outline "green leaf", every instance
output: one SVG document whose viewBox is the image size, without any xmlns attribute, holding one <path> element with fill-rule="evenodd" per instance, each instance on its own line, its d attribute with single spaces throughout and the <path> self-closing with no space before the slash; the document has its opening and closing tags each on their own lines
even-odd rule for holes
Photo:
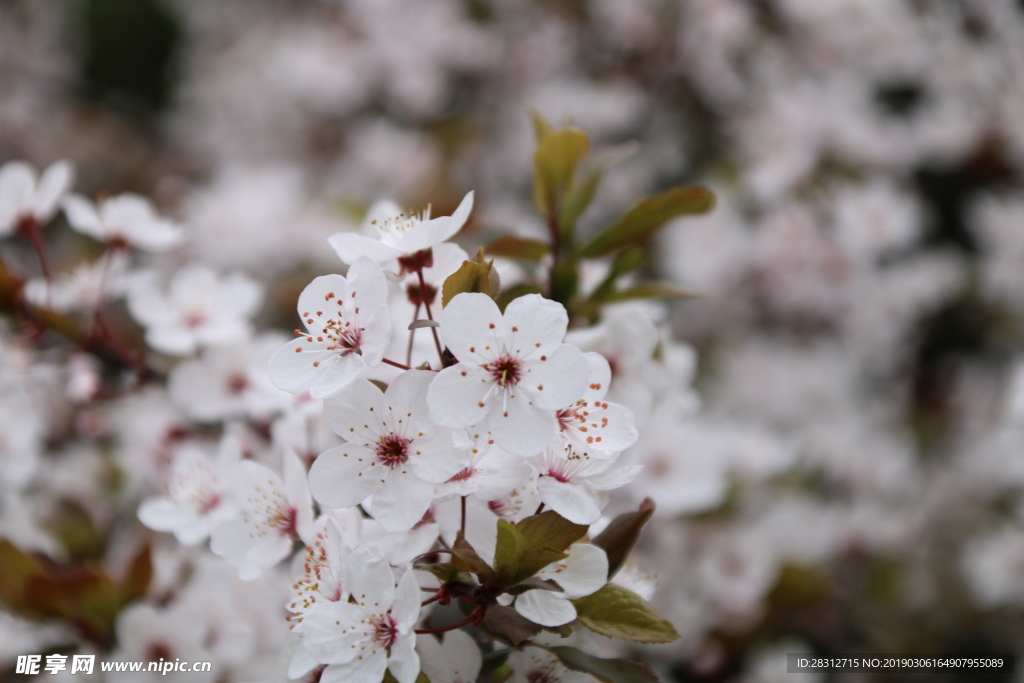
<svg viewBox="0 0 1024 683">
<path fill-rule="evenodd" d="M 499 669 L 505 664 L 510 654 L 513 650 L 509 648 L 497 650 L 488 654 L 483 657 L 480 673 L 485 674 Z"/>
<path fill-rule="evenodd" d="M 601 533 L 592 540 L 593 544 L 604 549 L 608 557 L 609 569 L 608 575 L 609 579 L 614 575 L 624 562 L 637 540 L 642 529 L 652 516 L 655 510 L 655 502 L 650 498 L 645 498 L 636 512 L 625 513 L 616 517 Z"/>
<path fill-rule="evenodd" d="M 564 646 L 543 648 L 556 656 L 563 665 L 573 671 L 587 673 L 603 683 L 658 683 L 658 678 L 647 665 L 633 660 L 621 659 L 604 659 L 592 656 L 575 648 Z"/>
<path fill-rule="evenodd" d="M 578 128 L 569 126 L 552 131 L 539 140 L 534 156 L 535 169 L 533 191 L 534 200 L 540 212 L 546 216 L 557 218 L 561 212 L 560 207 L 573 181 L 577 165 L 589 150 L 590 144 L 588 136 Z"/>
<path fill-rule="evenodd" d="M 31 603 L 27 598 L 25 590 L 25 584 L 30 577 L 42 572 L 42 568 L 37 560 L 22 551 L 16 546 L 5 539 L 0 539 L 0 601 L 11 611 L 30 618 L 39 616 Z"/>
<path fill-rule="evenodd" d="M 582 256 L 588 258 L 600 257 L 627 246 L 645 243 L 666 222 L 679 216 L 707 213 L 714 205 L 714 194 L 706 188 L 698 186 L 678 186 L 660 194 L 642 200 L 611 225 L 600 232 L 579 251 Z"/>
<path fill-rule="evenodd" d="M 487 584 L 496 584 L 496 576 L 494 570 L 479 556 L 459 530 L 452 548 L 453 554 L 452 564 L 460 570 L 476 574 L 481 582 Z"/>
<path fill-rule="evenodd" d="M 495 564 L 494 568 L 499 586 L 508 586 L 515 582 L 518 575 L 519 562 L 525 548 L 525 540 L 517 528 L 504 519 L 499 519 L 497 523 L 497 541 L 495 555 Z"/>
<path fill-rule="evenodd" d="M 481 625 L 493 634 L 504 636 L 512 645 L 517 645 L 541 632 L 542 627 L 519 615 L 514 608 L 498 605 L 490 605 L 487 610 Z"/>
<path fill-rule="evenodd" d="M 608 303 L 639 299 L 670 299 L 693 298 L 699 295 L 695 292 L 682 289 L 668 283 L 654 282 L 647 282 L 631 286 L 625 289 L 606 294 L 597 300 Z"/>
<path fill-rule="evenodd" d="M 572 523 L 551 510 L 529 517 L 516 524 L 518 530 L 523 537 L 525 549 L 520 559 L 517 577 L 519 581 L 531 577 L 539 571 L 553 562 L 563 559 L 566 555 L 563 551 L 573 543 L 584 537 L 590 527 Z"/>
<path fill-rule="evenodd" d="M 512 235 L 503 235 L 489 243 L 485 248 L 485 252 L 491 256 L 530 261 L 539 261 L 550 251 L 550 247 L 546 242 Z"/>
<path fill-rule="evenodd" d="M 416 569 L 426 571 L 432 574 L 443 583 L 449 583 L 456 582 L 473 584 L 474 582 L 471 576 L 457 567 L 451 562 L 447 562 L 416 567 Z"/>
<path fill-rule="evenodd" d="M 483 249 L 480 249 L 474 261 L 464 261 L 461 267 L 445 280 L 442 286 L 442 306 L 446 306 L 453 297 L 461 293 L 477 292 L 486 294 L 493 298 L 497 296 L 500 286 L 497 273 L 493 268 L 493 262 L 484 260 Z"/>
<path fill-rule="evenodd" d="M 579 622 L 596 633 L 609 637 L 644 643 L 666 643 L 673 642 L 681 637 L 673 625 L 661 616 L 647 601 L 628 589 L 613 583 L 608 583 L 598 591 L 588 596 L 572 601 L 576 609 Z"/>
<path fill-rule="evenodd" d="M 517 298 L 533 293 L 541 293 L 541 289 L 538 285 L 529 283 L 519 283 L 500 293 L 496 300 L 499 307 L 503 312 L 509 303 Z"/>
<path fill-rule="evenodd" d="M 588 208 L 592 201 L 603 176 L 604 168 L 597 168 L 588 173 L 582 183 L 573 183 L 568 195 L 563 203 L 559 220 L 560 227 L 564 231 L 571 231 L 580 215 Z"/>
<path fill-rule="evenodd" d="M 647 258 L 643 247 L 630 247 L 618 253 L 612 263 L 606 275 L 600 283 L 593 291 L 590 298 L 595 301 L 602 301 L 613 293 L 616 281 L 621 277 L 639 268 Z"/>
<path fill-rule="evenodd" d="M 553 133 L 554 129 L 544 116 L 535 109 L 531 109 L 530 114 L 534 129 L 536 140 L 540 142 Z"/>
</svg>

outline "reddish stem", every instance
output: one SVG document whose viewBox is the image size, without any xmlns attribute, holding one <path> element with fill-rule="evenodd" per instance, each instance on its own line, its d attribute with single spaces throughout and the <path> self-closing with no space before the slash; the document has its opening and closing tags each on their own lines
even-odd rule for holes
<svg viewBox="0 0 1024 683">
<path fill-rule="evenodd" d="M 486 611 L 486 606 L 479 605 L 464 619 L 456 623 L 441 627 L 419 629 L 415 629 L 415 634 L 428 634 L 443 633 L 449 631 L 455 630 L 471 623 L 479 624 L 482 620 L 483 616 Z"/>
</svg>

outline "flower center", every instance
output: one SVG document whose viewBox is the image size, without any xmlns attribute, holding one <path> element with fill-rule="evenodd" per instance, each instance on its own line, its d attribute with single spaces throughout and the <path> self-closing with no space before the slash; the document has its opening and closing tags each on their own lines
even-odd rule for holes
<svg viewBox="0 0 1024 683">
<path fill-rule="evenodd" d="M 502 388 L 515 385 L 521 380 L 521 367 L 518 360 L 508 355 L 503 355 L 495 360 L 482 366 L 489 371 Z"/>
<path fill-rule="evenodd" d="M 280 509 L 271 521 L 271 525 L 275 528 L 283 535 L 289 535 L 296 530 L 297 522 L 297 512 L 295 508 L 289 507 L 285 507 Z"/>
<path fill-rule="evenodd" d="M 242 373 L 235 373 L 230 376 L 227 381 L 227 385 L 228 393 L 232 395 L 238 395 L 244 392 L 248 387 L 248 378 Z"/>
<path fill-rule="evenodd" d="M 388 467 L 393 469 L 404 463 L 408 460 L 408 441 L 404 438 L 393 433 L 381 437 L 378 442 L 376 450 L 376 454 L 380 463 Z"/>
<path fill-rule="evenodd" d="M 397 625 L 391 617 L 390 612 L 386 615 L 378 615 L 372 619 L 371 624 L 374 630 L 372 637 L 373 642 L 386 649 L 391 648 L 397 640 L 398 636 Z"/>
</svg>

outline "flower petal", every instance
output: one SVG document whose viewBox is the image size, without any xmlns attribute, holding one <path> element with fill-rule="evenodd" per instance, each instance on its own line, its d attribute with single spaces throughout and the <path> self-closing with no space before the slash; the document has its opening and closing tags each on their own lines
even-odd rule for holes
<svg viewBox="0 0 1024 683">
<path fill-rule="evenodd" d="M 380 478 L 372 475 L 374 455 L 368 449 L 352 444 L 347 444 L 329 450 L 321 454 L 312 464 L 309 475 L 310 486 L 313 497 L 322 505 L 332 508 L 345 508 L 357 505 L 378 490 L 382 484 Z"/>
<path fill-rule="evenodd" d="M 475 364 L 483 364 L 494 356 L 498 347 L 497 333 L 502 322 L 502 315 L 496 303 L 487 294 L 477 293 L 464 293 L 454 296 L 438 317 L 440 335 L 443 342 L 460 362 Z"/>
<path fill-rule="evenodd" d="M 503 339 L 508 339 L 509 349 L 519 359 L 531 358 L 551 353 L 562 343 L 566 333 L 568 322 L 568 315 L 563 305 L 537 294 L 529 294 L 515 299 L 509 303 L 505 310 L 501 332 Z"/>
<path fill-rule="evenodd" d="M 346 580 L 349 593 L 358 604 L 376 611 L 384 612 L 391 607 L 395 599 L 395 584 L 393 572 L 380 550 L 373 546 L 362 545 L 353 550 L 348 559 Z"/>
<path fill-rule="evenodd" d="M 541 499 L 545 504 L 563 517 L 576 524 L 592 524 L 600 518 L 600 509 L 596 497 L 583 486 L 559 481 L 549 476 L 541 476 L 538 482 L 538 489 Z"/>
<path fill-rule="evenodd" d="M 332 236 L 327 240 L 342 262 L 351 265 L 360 257 L 367 257 L 376 262 L 382 264 L 396 259 L 401 256 L 403 252 L 377 239 L 355 233 L 339 233 Z"/>
<path fill-rule="evenodd" d="M 407 569 L 402 575 L 397 585 L 394 602 L 392 606 L 392 618 L 395 619 L 398 630 L 404 634 L 414 626 L 419 617 L 421 606 L 421 592 L 415 576 L 412 569 Z"/>
<path fill-rule="evenodd" d="M 396 469 L 386 478 L 386 483 L 379 488 L 372 501 L 371 514 L 385 530 L 394 532 L 409 530 L 421 520 L 429 508 L 433 498 L 434 485 L 418 478 L 410 471 L 403 473 Z"/>
<path fill-rule="evenodd" d="M 68 160 L 62 160 L 53 164 L 44 171 L 40 178 L 33 197 L 32 208 L 34 213 L 41 222 L 47 222 L 54 215 L 59 200 L 70 188 L 74 182 L 75 168 Z"/>
<path fill-rule="evenodd" d="M 427 401 L 431 418 L 437 424 L 451 428 L 462 428 L 481 422 L 489 411 L 488 403 L 496 399 L 487 395 L 497 385 L 491 374 L 479 366 L 462 363 L 443 370 L 434 378 L 428 390 Z"/>
<path fill-rule="evenodd" d="M 398 683 L 415 683 L 420 671 L 420 662 L 419 657 L 414 648 L 415 642 L 415 636 L 411 634 L 408 636 L 400 637 L 392 648 L 387 667 Z"/>
<path fill-rule="evenodd" d="M 326 363 L 319 368 L 320 372 L 315 375 L 309 390 L 310 395 L 315 399 L 326 399 L 339 393 L 347 387 L 362 371 L 365 367 L 365 362 L 359 354 L 340 355 L 336 354 L 331 362 Z"/>
<path fill-rule="evenodd" d="M 556 437 L 557 425 L 554 413 L 531 404 L 527 394 L 522 391 L 517 391 L 505 401 L 505 410 L 495 409 L 490 412 L 489 424 L 496 443 L 503 448 L 518 455 L 529 457 L 541 452 L 550 441 Z"/>
<path fill-rule="evenodd" d="M 333 664 L 340 663 L 356 658 L 359 653 L 359 647 L 367 638 L 366 628 L 360 623 L 367 617 L 365 611 L 357 605 L 342 601 L 329 601 L 316 604 L 304 616 L 302 624 L 304 646 L 310 655 L 321 663 Z"/>
<path fill-rule="evenodd" d="M 359 445 L 371 450 L 375 448 L 381 436 L 391 431 L 385 422 L 390 415 L 385 397 L 378 387 L 367 380 L 360 378 L 355 378 L 344 393 L 327 399 L 324 404 L 324 412 L 329 425 L 340 436 L 350 443 Z"/>
<path fill-rule="evenodd" d="M 555 580 L 560 586 L 565 597 L 569 599 L 575 599 L 589 595 L 597 591 L 607 583 L 608 573 L 608 562 L 606 553 L 602 548 L 588 543 L 576 543 L 568 550 L 568 556 L 557 564 L 557 572 L 549 567 L 541 571 L 539 576 Z"/>
<path fill-rule="evenodd" d="M 589 368 L 585 355 L 577 348 L 568 344 L 560 344 L 547 354 L 542 354 L 522 363 L 523 379 L 519 382 L 523 390 L 538 407 L 554 410 L 566 407 L 581 398 L 587 387 L 589 376 Z"/>
<path fill-rule="evenodd" d="M 72 194 L 65 197 L 61 203 L 70 226 L 76 231 L 104 242 L 107 236 L 101 219 L 95 204 L 83 196 L 76 194 Z"/>
<path fill-rule="evenodd" d="M 577 615 L 575 608 L 568 600 L 550 591 L 540 590 L 529 590 L 517 598 L 515 608 L 520 615 L 539 625 L 553 627 L 562 625 L 573 621 Z"/>
<path fill-rule="evenodd" d="M 326 350 L 326 344 L 307 341 L 306 336 L 293 340 L 275 352 L 268 362 L 268 372 L 271 382 L 279 389 L 295 394 L 301 394 L 309 392 L 315 380 L 325 366 L 342 361 L 341 357 L 335 352 Z"/>
<path fill-rule="evenodd" d="M 366 311 L 374 311 L 387 304 L 388 296 L 387 280 L 378 264 L 369 258 L 361 257 L 350 266 L 347 276 L 350 291 L 349 295 L 357 301 L 359 307 Z"/>
</svg>

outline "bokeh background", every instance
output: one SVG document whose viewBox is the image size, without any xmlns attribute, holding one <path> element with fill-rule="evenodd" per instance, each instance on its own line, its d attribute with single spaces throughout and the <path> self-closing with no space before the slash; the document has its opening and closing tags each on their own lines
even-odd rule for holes
<svg viewBox="0 0 1024 683">
<path fill-rule="evenodd" d="M 644 195 L 684 182 L 705 183 L 719 196 L 714 212 L 669 224 L 648 255 L 647 271 L 701 294 L 671 307 L 664 322 L 694 350 L 694 417 L 682 425 L 655 412 L 642 417 L 648 473 L 633 489 L 656 497 L 660 511 L 640 545 L 646 573 L 657 578 L 657 604 L 685 635 L 682 643 L 646 652 L 665 676 L 682 681 L 784 681 L 786 652 L 1024 653 L 1024 184 L 1024 3 L 1008 0 L 443 0 L 0 0 L 0 162 L 24 158 L 41 167 L 65 157 L 78 166 L 77 189 L 87 194 L 141 192 L 186 226 L 190 241 L 173 259 L 243 270 L 269 285 L 263 321 L 288 329 L 295 296 L 311 275 L 338 268 L 325 237 L 357 226 L 368 204 L 382 196 L 447 215 L 470 188 L 476 191 L 476 210 L 461 240 L 470 247 L 503 230 L 543 238 L 546 229 L 529 201 L 533 140 L 529 110 L 585 128 L 597 149 L 618 157 L 580 230 L 595 230 Z M 77 501 L 107 528 L 134 514 L 129 507 L 108 509 L 81 491 L 79 475 L 57 475 L 39 491 L 5 493 L 0 526 L 8 536 L 24 535 L 24 512 L 43 496 Z M 0 666 L 47 642 L 47 630 L 0 613 Z M 869 680 L 1018 680 L 1020 673 L 876 675 Z M 84 257 L 90 248 L 78 237 L 53 238 L 65 264 Z M 75 445 L 50 432 L 43 440 L 62 454 L 47 466 L 64 473 Z"/>
</svg>

